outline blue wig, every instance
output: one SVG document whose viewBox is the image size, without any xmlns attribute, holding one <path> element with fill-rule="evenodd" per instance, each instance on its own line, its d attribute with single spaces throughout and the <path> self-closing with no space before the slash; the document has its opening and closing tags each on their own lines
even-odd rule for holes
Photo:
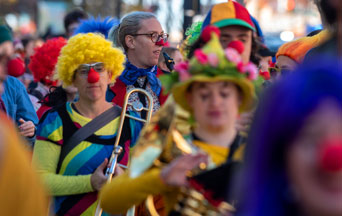
<svg viewBox="0 0 342 216">
<path fill-rule="evenodd" d="M 93 32 L 93 33 L 97 32 L 102 34 L 106 37 L 104 38 L 108 38 L 108 34 L 111 28 L 119 24 L 119 20 L 115 19 L 116 18 L 106 17 L 103 21 L 99 16 L 97 19 L 93 17 L 90 17 L 90 18 L 86 20 L 82 20 L 80 24 L 76 30 L 74 31 L 74 35 L 81 33 L 86 33 Z"/>
<path fill-rule="evenodd" d="M 241 211 L 239 215 L 259 216 L 288 215 L 297 215 L 297 205 L 293 198 L 289 185 L 286 170 L 286 153 L 290 145 L 296 137 L 303 126 L 307 117 L 317 109 L 321 102 L 328 98 L 337 102 L 338 106 L 342 109 L 342 63 L 337 60 L 333 60 L 322 57 L 307 64 L 300 66 L 297 70 L 285 77 L 273 86 L 268 89 L 258 107 L 249 137 L 249 141 L 246 150 L 246 167 L 244 171 L 244 176 L 241 187 L 239 192 L 242 196 Z"/>
</svg>

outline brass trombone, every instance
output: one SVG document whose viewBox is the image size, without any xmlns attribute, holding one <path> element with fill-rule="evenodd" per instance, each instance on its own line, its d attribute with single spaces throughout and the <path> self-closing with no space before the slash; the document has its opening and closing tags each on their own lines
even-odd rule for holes
<svg viewBox="0 0 342 216">
<path fill-rule="evenodd" d="M 129 118 L 134 119 L 134 120 L 146 123 L 150 121 L 152 115 L 153 109 L 153 97 L 146 90 L 139 88 L 133 88 L 126 93 L 122 110 L 120 118 L 120 122 L 114 146 L 114 148 L 109 161 L 109 165 L 106 170 L 105 174 L 107 177 L 107 183 L 111 182 L 113 175 L 114 175 L 118 157 L 121 152 L 122 152 L 122 148 L 119 144 L 120 139 L 124 122 L 126 117 Z M 141 103 L 140 101 L 133 103 L 133 104 L 128 102 L 128 100 L 131 94 L 136 92 L 144 94 L 148 101 L 148 108 L 144 107 Z M 133 110 L 137 112 L 147 111 L 146 118 L 147 119 L 140 118 L 130 115 L 126 113 L 127 107 L 128 105 L 132 106 Z M 103 211 L 101 207 L 100 206 L 100 200 L 98 200 L 98 204 L 96 209 L 95 216 L 101 216 Z"/>
<path fill-rule="evenodd" d="M 132 156 L 129 173 L 130 177 L 135 178 L 139 176 L 147 170 L 153 167 L 163 168 L 165 166 L 169 164 L 178 157 L 185 154 L 192 154 L 200 152 L 201 150 L 195 147 L 183 137 L 179 129 L 179 113 L 176 112 L 176 107 L 175 103 L 168 103 L 166 102 L 160 110 L 154 114 L 150 122 L 141 132 L 136 144 L 136 146 L 131 155 Z M 203 194 L 192 188 L 186 188 L 182 187 L 177 198 L 178 203 L 173 208 L 174 212 L 177 212 L 177 215 L 193 216 L 210 215 L 227 215 L 226 212 L 234 212 L 235 210 L 233 206 L 226 202 L 222 202 L 219 207 L 212 206 L 206 199 Z M 151 216 L 159 216 L 159 215 L 154 205 L 152 194 L 146 198 L 145 203 L 148 211 Z M 206 164 L 200 164 L 198 168 L 188 173 L 194 176 L 203 172 L 207 169 L 213 169 L 214 167 L 213 163 Z"/>
</svg>

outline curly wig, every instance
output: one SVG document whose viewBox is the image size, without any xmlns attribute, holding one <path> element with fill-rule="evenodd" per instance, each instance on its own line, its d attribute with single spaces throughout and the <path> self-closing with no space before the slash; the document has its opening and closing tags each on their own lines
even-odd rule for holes
<svg viewBox="0 0 342 216">
<path fill-rule="evenodd" d="M 96 62 L 100 62 L 104 63 L 105 67 L 112 75 L 111 79 L 114 83 L 115 78 L 121 74 L 124 68 L 123 64 L 125 60 L 125 56 L 121 50 L 112 47 L 112 43 L 106 40 L 103 35 L 91 33 L 85 34 L 79 34 L 74 36 L 69 39 L 66 45 L 62 48 L 61 53 L 58 59 L 57 66 L 57 78 L 62 81 L 64 86 L 68 86 L 72 84 L 74 76 L 75 71 L 79 66 L 81 64 Z"/>
<path fill-rule="evenodd" d="M 58 57 L 60 53 L 61 48 L 67 43 L 67 40 L 61 37 L 57 37 L 59 38 L 54 38 L 49 40 L 45 42 L 42 46 L 35 49 L 35 53 L 30 58 L 30 62 L 28 66 L 28 67 L 32 72 L 34 77 L 34 81 L 37 82 L 41 82 L 44 84 L 51 84 L 53 77 L 54 72 Z"/>
</svg>

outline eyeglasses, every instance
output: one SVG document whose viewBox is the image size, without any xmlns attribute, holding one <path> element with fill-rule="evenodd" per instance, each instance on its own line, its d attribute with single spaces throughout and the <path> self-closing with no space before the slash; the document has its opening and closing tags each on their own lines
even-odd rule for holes
<svg viewBox="0 0 342 216">
<path fill-rule="evenodd" d="M 278 75 L 278 74 L 281 75 L 286 75 L 290 73 L 291 71 L 290 69 L 284 68 L 269 67 L 268 70 L 270 74 L 271 77 L 274 77 Z"/>
<path fill-rule="evenodd" d="M 134 36 L 145 35 L 150 37 L 152 42 L 155 43 L 159 42 L 160 40 L 164 40 L 162 41 L 167 42 L 169 35 L 166 33 L 159 34 L 156 32 L 152 32 L 154 33 L 137 34 L 133 34 L 132 36 Z"/>
<path fill-rule="evenodd" d="M 96 62 L 98 63 L 88 64 L 82 64 L 77 68 L 76 73 L 77 71 L 79 75 L 83 77 L 87 77 L 90 69 L 92 68 L 101 75 L 104 74 L 105 68 L 104 63 L 100 62 Z"/>
</svg>

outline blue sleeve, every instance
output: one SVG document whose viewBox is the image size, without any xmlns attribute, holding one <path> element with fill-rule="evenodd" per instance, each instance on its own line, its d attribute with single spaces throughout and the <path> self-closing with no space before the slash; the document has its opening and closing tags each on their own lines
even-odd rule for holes
<svg viewBox="0 0 342 216">
<path fill-rule="evenodd" d="M 12 119 L 16 122 L 18 126 L 20 117 L 26 121 L 32 121 L 37 127 L 38 121 L 39 121 L 31 101 L 30 100 L 28 94 L 24 85 L 17 79 L 13 77 L 9 76 L 8 76 L 6 80 L 5 92 L 4 92 L 6 99 L 6 108 L 9 108 L 8 113 Z M 34 136 L 30 138 L 26 138 L 28 142 L 32 145 L 33 145 L 36 139 L 36 137 Z"/>
<path fill-rule="evenodd" d="M 17 89 L 16 87 L 17 94 L 16 101 L 15 101 L 17 106 L 16 121 L 17 123 L 21 117 L 22 118 L 26 121 L 32 121 L 37 127 L 39 121 L 36 113 L 24 85 L 23 85 L 18 79 L 16 83 Z"/>
</svg>

